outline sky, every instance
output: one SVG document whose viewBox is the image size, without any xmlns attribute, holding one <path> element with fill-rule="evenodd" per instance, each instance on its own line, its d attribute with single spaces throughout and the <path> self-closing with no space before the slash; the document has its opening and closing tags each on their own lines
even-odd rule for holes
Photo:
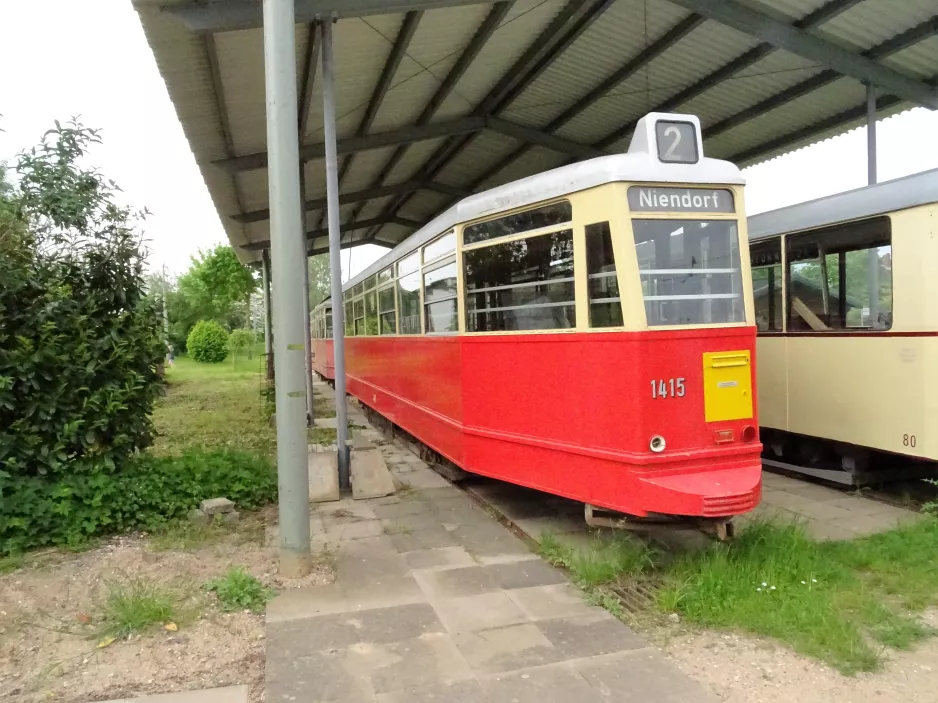
<svg viewBox="0 0 938 703">
<path fill-rule="evenodd" d="M 126 204 L 148 208 L 152 214 L 146 225 L 151 268 L 166 267 L 171 274 L 183 274 L 194 254 L 227 240 L 181 128 L 130 0 L 0 0 L 0 64 L 3 68 L 0 101 L 0 161 L 11 159 L 21 150 L 35 144 L 56 119 L 65 120 L 76 115 L 87 126 L 101 129 L 104 143 L 96 148 L 88 159 L 121 186 Z M 747 210 L 752 214 L 866 185 L 866 130 L 861 129 L 744 170 L 747 180 Z M 879 122 L 879 181 L 938 167 L 938 113 L 917 109 Z M 387 250 L 370 245 L 342 252 L 343 268 L 355 275 Z"/>
</svg>

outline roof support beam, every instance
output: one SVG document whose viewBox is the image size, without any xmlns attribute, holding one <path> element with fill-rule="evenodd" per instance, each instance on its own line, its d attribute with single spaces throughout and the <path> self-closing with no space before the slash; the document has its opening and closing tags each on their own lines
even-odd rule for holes
<svg viewBox="0 0 938 703">
<path fill-rule="evenodd" d="M 756 10 L 735 0 L 670 0 L 672 3 L 795 54 L 826 66 L 842 75 L 879 86 L 905 99 L 932 109 L 938 107 L 938 94 L 932 86 L 880 64 L 831 42 L 818 38 L 773 17 Z"/>
<path fill-rule="evenodd" d="M 225 144 L 225 152 L 230 157 L 234 152 L 233 139 L 229 121 L 223 81 L 221 75 L 214 35 L 208 34 L 203 37 L 203 42 L 210 71 L 212 89 L 222 134 Z M 239 211 L 244 212 L 243 201 L 237 179 L 233 174 L 232 179 L 234 192 Z"/>
<path fill-rule="evenodd" d="M 409 193 L 424 189 L 459 198 L 465 197 L 471 192 L 456 187 L 434 182 L 407 181 L 402 183 L 375 188 L 369 188 L 357 191 L 340 194 L 338 203 L 343 204 L 355 203 L 395 195 Z M 242 223 L 251 223 L 269 220 L 269 209 L 259 209 L 234 216 L 232 219 Z M 321 210 L 327 207 L 327 201 L 325 197 L 305 201 L 305 212 Z"/>
<path fill-rule="evenodd" d="M 793 147 L 824 132 L 841 128 L 856 122 L 862 122 L 867 117 L 867 105 L 866 102 L 860 105 L 780 136 L 770 141 L 753 148 L 740 152 L 728 157 L 729 160 L 742 165 L 748 165 L 759 161 L 775 152 Z M 903 97 L 892 95 L 883 95 L 876 98 L 876 110 L 880 111 L 892 108 L 899 104 L 908 101 Z M 938 86 L 938 74 L 925 82 L 929 85 Z"/>
<path fill-rule="evenodd" d="M 307 49 L 304 64 L 304 68 L 300 94 L 298 124 L 299 128 L 299 143 L 303 143 L 307 129 L 311 101 L 315 79 L 316 68 L 320 51 L 321 34 L 318 23 L 309 23 L 307 39 Z"/>
<path fill-rule="evenodd" d="M 750 67 L 776 50 L 775 46 L 768 42 L 764 42 L 744 53 L 703 78 L 654 107 L 648 112 L 672 112 L 681 106 L 743 70 Z M 819 26 L 863 1 L 861 0 L 832 0 L 795 22 L 793 26 L 799 29 L 811 29 Z M 638 120 L 634 120 L 615 130 L 602 139 L 596 142 L 594 146 L 605 149 L 634 132 Z"/>
<path fill-rule="evenodd" d="M 840 74 L 832 70 L 825 70 L 779 93 L 757 103 L 703 130 L 703 135 L 705 139 L 714 137 L 767 112 L 782 106 L 813 91 L 821 88 L 841 78 Z M 872 60 L 878 60 L 892 55 L 934 36 L 938 36 L 938 15 L 863 52 L 864 56 Z"/>
<path fill-rule="evenodd" d="M 262 0 L 186 0 L 182 2 L 165 4 L 161 9 L 182 22 L 191 32 L 219 32 L 261 27 L 263 21 Z M 486 0 L 295 0 L 295 15 L 297 23 L 310 23 L 320 18 L 334 15 L 339 18 L 356 17 L 380 14 L 392 14 L 477 4 L 481 4 Z"/>
<path fill-rule="evenodd" d="M 497 114 L 528 88 L 575 40 L 614 3 L 610 0 L 596 0 L 588 4 L 580 0 L 571 0 L 564 8 L 547 26 L 476 107 L 474 114 Z M 471 136 L 456 140 L 447 140 L 429 159 L 419 171 L 431 179 L 435 178 L 455 156 L 471 142 Z M 383 216 L 395 213 L 406 204 L 410 196 L 403 196 L 384 209 Z"/>
<path fill-rule="evenodd" d="M 364 220 L 357 222 L 342 224 L 341 229 L 342 233 L 369 228 L 379 224 L 394 224 L 410 228 L 418 228 L 421 223 L 405 218 L 395 217 L 388 219 L 380 220 L 374 219 Z M 241 246 L 241 248 L 248 251 L 256 251 L 270 248 L 270 240 L 258 240 Z M 318 237 L 328 237 L 328 229 L 316 229 L 308 230 L 306 234 L 308 242 Z M 371 239 L 366 237 L 359 241 L 369 240 Z M 345 248 L 344 242 L 342 247 Z"/>
<path fill-rule="evenodd" d="M 445 100 L 450 94 L 471 64 L 497 29 L 513 4 L 513 0 L 495 4 L 465 47 L 457 60 L 417 118 L 416 123 L 420 125 L 428 123 Z M 379 187 L 402 159 L 407 149 L 407 145 L 401 145 L 390 157 L 370 185 Z M 352 214 L 351 219 L 355 219 L 360 215 L 362 208 L 358 207 Z"/>
</svg>

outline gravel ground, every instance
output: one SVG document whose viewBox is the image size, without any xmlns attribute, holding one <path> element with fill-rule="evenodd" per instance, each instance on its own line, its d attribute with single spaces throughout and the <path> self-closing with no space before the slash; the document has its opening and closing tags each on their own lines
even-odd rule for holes
<svg viewBox="0 0 938 703">
<path fill-rule="evenodd" d="M 813 659 L 801 656 L 773 642 L 743 635 L 705 631 L 671 636 L 662 647 L 687 674 L 708 686 L 718 700 L 728 703 L 917 703 L 935 703 L 938 699 L 938 639 L 927 640 L 911 651 L 889 653 L 887 662 L 880 671 L 848 677 Z M 933 627 L 938 626 L 938 612 L 927 612 L 925 619 Z"/>
<path fill-rule="evenodd" d="M 222 613 L 202 587 L 207 581 L 225 573 L 231 566 L 241 566 L 275 590 L 286 586 L 277 575 L 276 551 L 265 544 L 265 526 L 269 526 L 272 512 L 250 517 L 218 542 L 187 551 L 155 551 L 147 536 L 117 538 L 94 550 L 74 555 L 51 552 L 30 557 L 35 563 L 0 578 L 0 702 L 32 703 L 46 700 L 75 703 L 216 686 L 249 684 L 253 701 L 262 701 L 265 653 L 264 616 L 248 612 Z M 189 617 L 182 618 L 175 632 L 160 630 L 118 641 L 98 649 L 101 606 L 108 583 L 136 581 L 158 584 L 176 593 Z M 331 565 L 324 561 L 300 586 L 331 581 Z"/>
</svg>

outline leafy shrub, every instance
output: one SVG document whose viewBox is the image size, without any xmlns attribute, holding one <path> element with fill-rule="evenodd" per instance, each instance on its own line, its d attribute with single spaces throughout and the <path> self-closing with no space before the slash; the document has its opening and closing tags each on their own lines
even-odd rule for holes
<svg viewBox="0 0 938 703">
<path fill-rule="evenodd" d="M 255 344 L 255 335 L 250 329 L 235 329 L 229 334 L 227 343 L 228 349 L 232 355 L 233 362 L 236 362 L 238 356 L 242 351 L 247 350 L 250 352 L 251 345 Z"/>
<path fill-rule="evenodd" d="M 193 327 L 187 338 L 187 349 L 189 354 L 195 361 L 203 363 L 220 363 L 227 357 L 228 350 L 227 346 L 228 340 L 228 335 L 218 322 L 211 320 L 201 320 Z"/>
<path fill-rule="evenodd" d="M 69 474 L 55 480 L 37 477 L 0 476 L 0 554 L 15 553 L 40 546 L 80 544 L 95 535 L 124 532 L 136 529 L 153 531 L 183 517 L 203 499 L 225 495 L 243 509 L 253 509 L 272 502 L 277 496 L 276 473 L 267 461 L 246 453 L 231 451 L 193 451 L 180 457 L 160 458 L 149 456 L 137 456 L 125 471 L 118 474 Z"/>
<path fill-rule="evenodd" d="M 0 187 L 0 420 L 0 482 L 21 481 L 34 486 L 39 494 L 61 481 L 107 482 L 137 451 L 151 444 L 154 430 L 149 416 L 162 385 L 157 370 L 164 353 L 159 312 L 146 294 L 143 274 L 144 254 L 137 226 L 138 216 L 115 202 L 116 186 L 95 171 L 77 167 L 88 146 L 98 141 L 96 132 L 75 125 L 56 125 L 36 148 L 17 157 L 17 186 Z M 22 512 L 19 519 L 30 523 L 32 516 Z M 2 507 L 0 521 L 8 516 Z"/>
<path fill-rule="evenodd" d="M 206 584 L 207 590 L 215 592 L 221 607 L 223 611 L 248 610 L 257 613 L 263 611 L 268 601 L 272 599 L 275 594 L 273 590 L 265 586 L 254 576 L 246 572 L 240 567 L 233 567 L 222 577 L 212 580 Z"/>
</svg>

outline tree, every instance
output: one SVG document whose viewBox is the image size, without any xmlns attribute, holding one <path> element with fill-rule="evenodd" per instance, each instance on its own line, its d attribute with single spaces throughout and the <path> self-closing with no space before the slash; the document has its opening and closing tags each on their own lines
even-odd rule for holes
<svg viewBox="0 0 938 703">
<path fill-rule="evenodd" d="M 330 262 L 328 253 L 312 257 L 308 259 L 309 281 L 310 307 L 311 310 L 321 302 L 330 296 L 331 292 Z"/>
</svg>

